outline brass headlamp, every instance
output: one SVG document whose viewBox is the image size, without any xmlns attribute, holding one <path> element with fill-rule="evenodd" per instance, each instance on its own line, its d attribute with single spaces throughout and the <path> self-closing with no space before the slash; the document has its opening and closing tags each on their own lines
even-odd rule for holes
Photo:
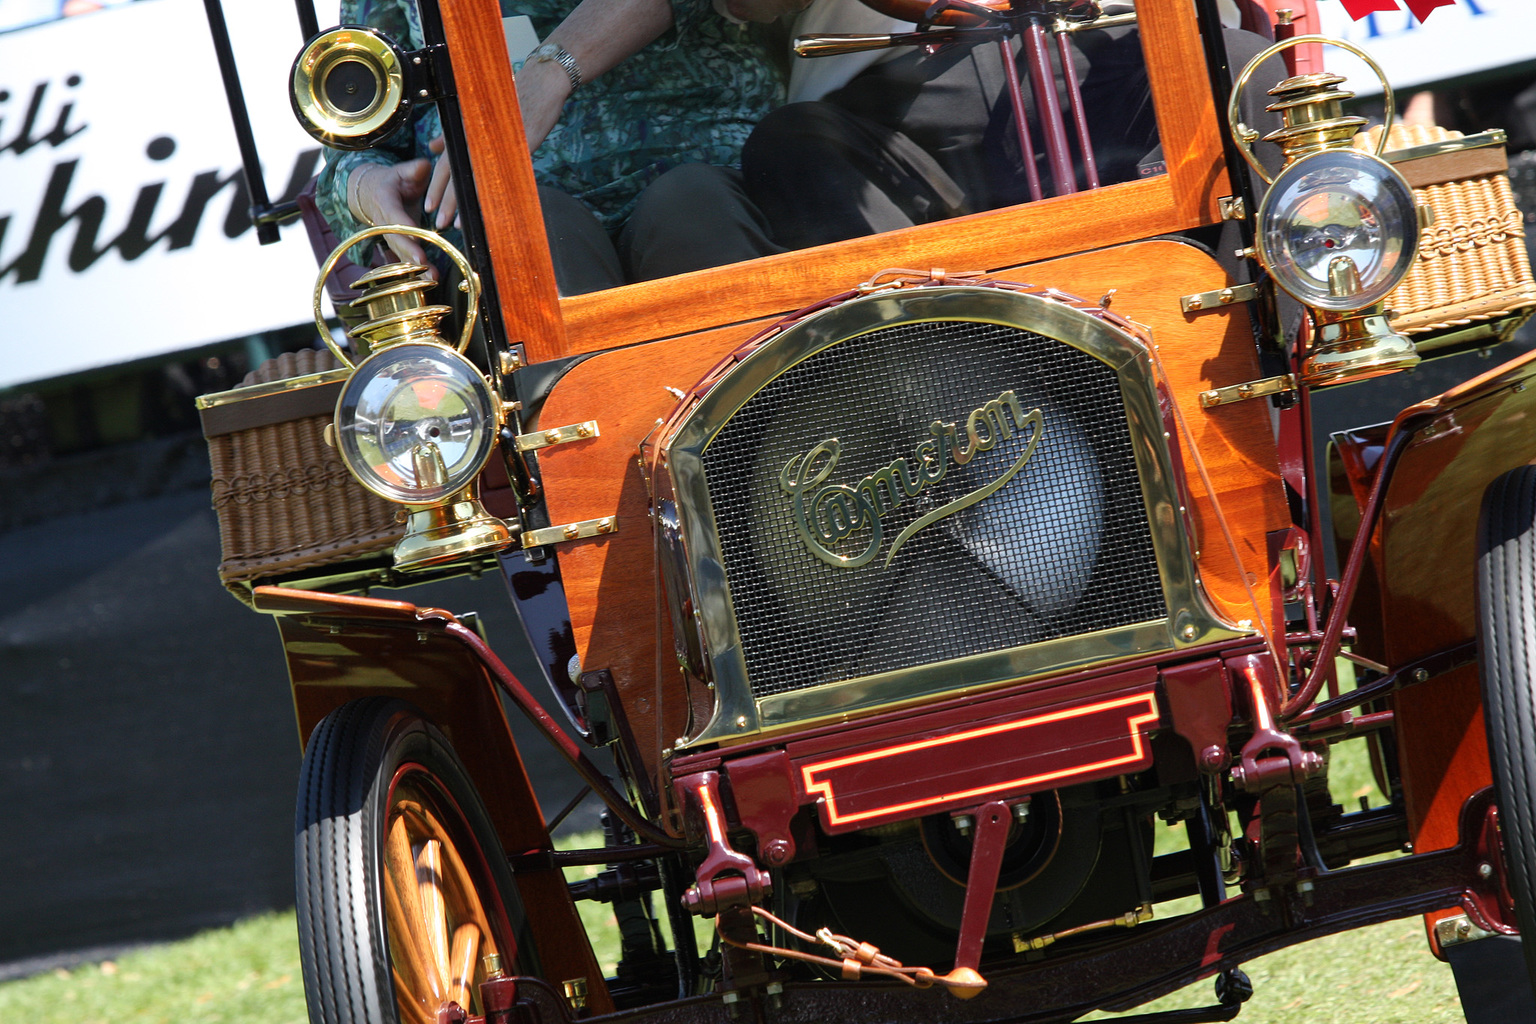
<svg viewBox="0 0 1536 1024">
<path fill-rule="evenodd" d="M 314 292 L 315 323 L 327 345 L 352 372 L 339 397 L 329 437 L 349 472 L 362 486 L 409 509 L 406 534 L 395 546 L 395 567 L 405 569 L 443 564 L 502 549 L 513 542 L 507 523 L 487 513 L 477 498 L 475 479 L 492 455 L 504 417 L 503 404 L 481 372 L 464 356 L 477 319 L 479 291 L 477 277 L 461 253 L 432 232 L 405 225 L 381 225 L 361 231 L 341 244 L 323 264 Z M 364 293 L 355 304 L 367 310 L 367 319 L 348 332 L 367 357 L 357 364 L 334 342 L 320 310 L 325 281 L 342 254 L 358 243 L 383 234 L 402 234 L 432 242 L 450 256 L 463 273 L 469 311 L 456 348 L 439 333 L 440 322 L 452 312 L 448 306 L 426 304 L 423 294 L 434 285 L 422 276 L 429 268 L 416 263 L 395 263 L 370 271 L 354 282 Z"/>
<path fill-rule="evenodd" d="M 1383 301 L 1409 271 L 1416 255 L 1420 230 L 1418 206 L 1410 186 L 1380 155 L 1388 133 L 1384 129 L 1375 156 L 1352 149 L 1352 141 L 1366 119 L 1343 114 L 1342 103 L 1354 94 L 1340 87 L 1345 78 L 1326 72 L 1291 77 L 1269 91 L 1276 98 L 1267 109 L 1281 113 L 1284 125 L 1263 138 L 1281 147 L 1284 164 L 1272 179 L 1251 151 L 1259 134 L 1239 121 L 1239 100 L 1250 76 L 1264 61 L 1290 47 L 1314 41 L 1337 46 L 1358 56 L 1376 72 L 1384 88 L 1386 130 L 1394 118 L 1393 92 L 1382 71 L 1365 53 L 1347 43 L 1318 36 L 1300 36 L 1275 44 L 1256 56 L 1240 74 L 1229 101 L 1228 116 L 1233 135 L 1249 164 L 1270 186 L 1257 211 L 1255 256 L 1277 284 L 1310 310 L 1314 330 L 1299 376 L 1310 387 L 1346 383 L 1415 367 L 1420 360 L 1412 341 L 1392 330 Z"/>
</svg>

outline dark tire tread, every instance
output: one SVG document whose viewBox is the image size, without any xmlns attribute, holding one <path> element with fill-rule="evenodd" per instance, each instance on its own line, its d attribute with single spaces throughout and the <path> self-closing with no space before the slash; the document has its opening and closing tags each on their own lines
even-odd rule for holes
<svg viewBox="0 0 1536 1024">
<path fill-rule="evenodd" d="M 300 953 L 311 1024 L 400 1024 L 394 997 L 382 900 L 382 853 L 388 786 L 400 764 L 410 762 L 422 765 L 444 786 L 470 820 L 465 823 L 487 855 L 497 891 L 518 942 L 525 941 L 526 925 L 507 863 L 496 844 L 493 827 L 467 773 L 445 737 L 404 702 L 391 698 L 369 697 L 347 703 L 333 711 L 312 731 L 301 770 L 295 822 L 296 900 Z M 525 960 L 531 952 L 524 946 L 518 959 Z"/>
<path fill-rule="evenodd" d="M 1515 898 L 1517 919 L 1522 934 L 1536 935 L 1536 466 L 1525 466 L 1505 474 L 1491 483 L 1485 493 L 1479 527 L 1476 582 L 1480 666 L 1485 720 L 1496 795 L 1507 854 L 1505 866 Z M 1523 943 L 1528 969 L 1536 979 L 1536 943 Z"/>
</svg>

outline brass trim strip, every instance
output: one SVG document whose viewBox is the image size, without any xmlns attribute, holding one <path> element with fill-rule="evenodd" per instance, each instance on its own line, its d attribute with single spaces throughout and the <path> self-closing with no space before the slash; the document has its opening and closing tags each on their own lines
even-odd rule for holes
<svg viewBox="0 0 1536 1024">
<path fill-rule="evenodd" d="M 949 697 L 963 696 L 1077 667 L 1116 661 L 1175 646 L 1167 618 L 1152 621 L 894 671 L 761 698 L 757 702 L 760 724 L 765 729 L 791 725 L 799 727 L 845 717 L 848 712 L 878 707 L 885 709 L 922 699 L 942 690 Z M 956 686 L 956 678 L 972 678 L 973 684 Z"/>
<path fill-rule="evenodd" d="M 1296 391 L 1296 382 L 1293 373 L 1202 391 L 1199 396 L 1201 407 L 1207 409 L 1245 400 L 1292 392 Z"/>
<path fill-rule="evenodd" d="M 1182 296 L 1180 300 L 1181 311 L 1187 314 L 1211 310 L 1254 299 L 1258 293 L 1257 284 L 1247 283 L 1211 291 Z"/>
<path fill-rule="evenodd" d="M 197 406 L 205 438 L 212 438 L 313 416 L 332 416 L 336 402 L 351 371 L 340 369 L 253 386 L 198 397 Z"/>
<path fill-rule="evenodd" d="M 559 444 L 594 438 L 600 436 L 598 421 L 590 420 L 577 424 L 569 425 L 517 435 L 515 439 L 516 449 L 521 452 L 533 451 Z"/>
<path fill-rule="evenodd" d="M 1501 129 L 1492 129 L 1477 134 L 1444 140 L 1401 149 L 1390 150 L 1382 154 L 1382 158 L 1390 163 L 1398 163 L 1472 149 L 1507 145 L 1507 133 Z"/>
<path fill-rule="evenodd" d="M 521 546 L 526 549 L 599 536 L 617 532 L 619 527 L 616 515 L 528 531 L 521 534 Z"/>
<path fill-rule="evenodd" d="M 202 410 L 262 397 L 346 380 L 353 371 L 344 367 L 276 381 L 247 385 L 224 391 L 197 396 L 195 400 L 196 409 Z"/>
</svg>

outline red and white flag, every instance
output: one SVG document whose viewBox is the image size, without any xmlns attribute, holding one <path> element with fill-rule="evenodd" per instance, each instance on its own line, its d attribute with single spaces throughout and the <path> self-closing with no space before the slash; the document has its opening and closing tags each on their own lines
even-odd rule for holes
<svg viewBox="0 0 1536 1024">
<path fill-rule="evenodd" d="M 1437 8 L 1447 6 L 1454 6 L 1456 0 L 1341 0 L 1343 7 L 1353 19 L 1358 20 L 1372 13 L 1389 12 L 1397 12 L 1405 7 L 1421 22 L 1425 21 L 1431 12 Z"/>
</svg>

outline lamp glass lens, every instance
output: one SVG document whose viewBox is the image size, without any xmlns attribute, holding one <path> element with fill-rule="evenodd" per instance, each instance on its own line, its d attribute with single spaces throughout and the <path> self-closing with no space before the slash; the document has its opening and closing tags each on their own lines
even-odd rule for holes
<svg viewBox="0 0 1536 1024">
<path fill-rule="evenodd" d="M 441 501 L 463 489 L 486 462 L 492 449 L 497 423 L 495 398 L 476 368 L 461 356 L 439 345 L 406 343 L 380 351 L 362 362 L 348 381 L 339 400 L 336 418 L 338 449 L 348 467 L 363 485 L 384 497 L 403 503 L 428 504 Z"/>
<path fill-rule="evenodd" d="M 1298 161 L 1278 176 L 1263 203 L 1259 219 L 1261 259 L 1278 284 L 1306 305 L 1343 313 L 1363 308 L 1384 299 L 1408 271 L 1416 252 L 1418 228 L 1416 204 L 1409 186 L 1394 170 L 1376 158 L 1353 150 L 1318 152 Z M 1331 267 L 1336 281 L 1342 276 L 1334 265 L 1338 257 L 1349 257 L 1358 273 L 1358 282 L 1330 287 Z"/>
</svg>

